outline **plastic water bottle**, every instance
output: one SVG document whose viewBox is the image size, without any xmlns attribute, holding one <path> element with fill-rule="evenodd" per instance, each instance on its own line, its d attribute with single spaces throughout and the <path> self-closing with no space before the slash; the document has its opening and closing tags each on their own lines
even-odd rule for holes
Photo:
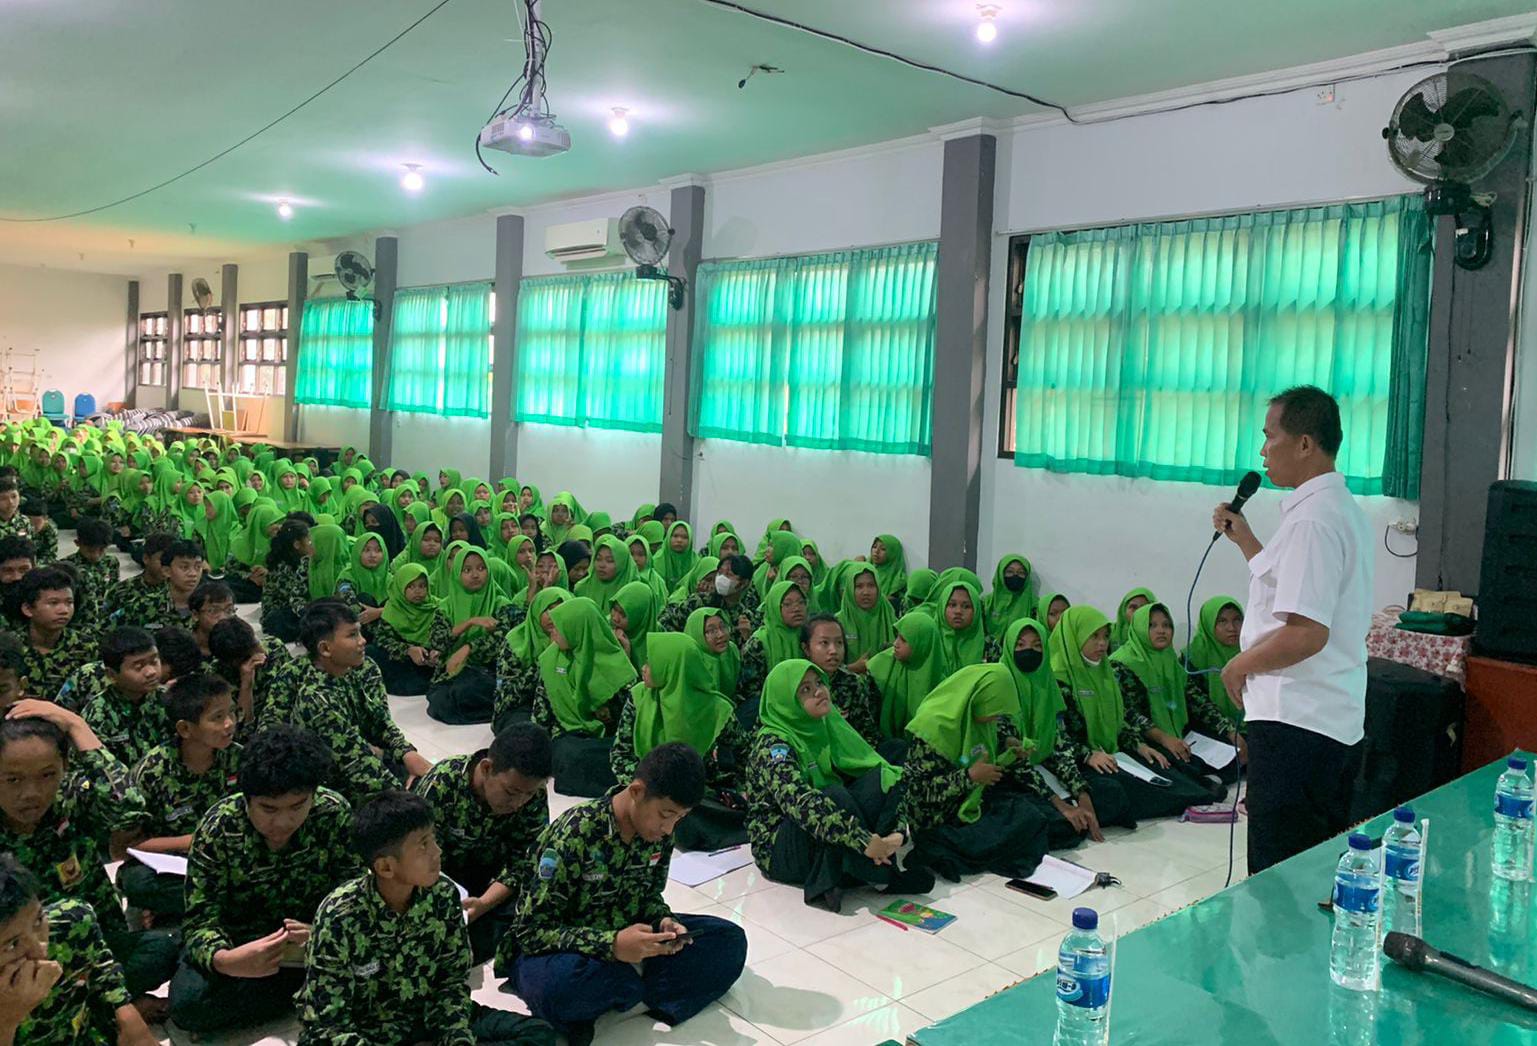
<svg viewBox="0 0 1537 1046">
<path fill-rule="evenodd" d="M 1383 911 L 1384 932 L 1395 931 L 1421 937 L 1421 874 L 1423 863 L 1422 837 L 1416 825 L 1413 809 L 1403 805 L 1394 811 L 1394 822 L 1384 834 L 1384 886 L 1388 892 Z"/>
<path fill-rule="evenodd" d="M 1532 866 L 1533 785 L 1526 773 L 1526 760 L 1512 757 L 1507 761 L 1507 769 L 1498 780 L 1495 798 L 1493 853 L 1492 872 L 1499 878 L 1520 881 L 1531 879 Z"/>
<path fill-rule="evenodd" d="M 1379 983 L 1378 947 L 1380 925 L 1380 894 L 1381 872 L 1371 839 L 1361 832 L 1349 835 L 1349 848 L 1338 863 L 1333 898 L 1334 919 L 1330 958 L 1331 980 L 1345 988 L 1361 991 L 1377 990 Z"/>
<path fill-rule="evenodd" d="M 1060 944 L 1056 986 L 1058 1018 L 1054 1046 L 1104 1046 L 1109 1040 L 1108 1011 L 1111 983 L 1109 964 L 1104 941 L 1097 932 L 1098 918 L 1096 911 L 1087 907 L 1073 910 L 1073 928 Z"/>
</svg>

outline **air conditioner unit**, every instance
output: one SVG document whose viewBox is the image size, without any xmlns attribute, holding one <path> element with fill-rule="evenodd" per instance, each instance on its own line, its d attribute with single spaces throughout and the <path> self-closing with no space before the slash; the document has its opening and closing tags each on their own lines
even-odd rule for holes
<svg viewBox="0 0 1537 1046">
<path fill-rule="evenodd" d="M 545 252 L 551 258 L 564 263 L 602 259 L 621 254 L 617 229 L 618 219 L 608 218 L 551 226 L 546 230 L 545 243 Z"/>
</svg>

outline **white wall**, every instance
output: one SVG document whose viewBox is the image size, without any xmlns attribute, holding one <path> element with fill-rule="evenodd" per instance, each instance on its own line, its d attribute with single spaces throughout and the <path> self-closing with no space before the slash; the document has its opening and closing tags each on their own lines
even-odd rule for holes
<svg viewBox="0 0 1537 1046">
<path fill-rule="evenodd" d="M 100 407 L 123 398 L 127 321 L 127 277 L 18 266 L 0 265 L 0 349 L 15 349 L 19 367 L 25 353 L 36 352 L 40 390 L 57 389 L 64 394 L 66 411 L 71 411 L 76 394 L 91 393 Z"/>
<path fill-rule="evenodd" d="M 546 503 L 557 492 L 568 489 L 588 511 L 608 511 L 616 520 L 629 518 L 639 504 L 656 503 L 660 473 L 660 435 L 653 434 L 524 423 L 519 429 L 517 479 L 539 486 Z"/>
</svg>

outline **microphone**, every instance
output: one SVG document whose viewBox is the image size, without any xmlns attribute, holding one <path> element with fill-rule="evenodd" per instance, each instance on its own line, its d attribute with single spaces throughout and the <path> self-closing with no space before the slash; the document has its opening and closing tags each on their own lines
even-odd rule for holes
<svg viewBox="0 0 1537 1046">
<path fill-rule="evenodd" d="M 1235 495 L 1227 507 L 1229 511 L 1236 514 L 1240 513 L 1247 502 L 1257 491 L 1263 479 L 1257 471 L 1250 471 L 1242 478 L 1237 487 Z M 1212 540 L 1214 544 L 1223 534 L 1223 530 L 1215 532 Z"/>
<path fill-rule="evenodd" d="M 1400 932 L 1391 932 L 1386 935 L 1383 950 L 1386 955 L 1401 966 L 1417 972 L 1430 972 L 1492 996 L 1527 1010 L 1537 1011 L 1537 990 L 1470 963 L 1450 953 L 1437 950 L 1418 937 Z"/>
</svg>

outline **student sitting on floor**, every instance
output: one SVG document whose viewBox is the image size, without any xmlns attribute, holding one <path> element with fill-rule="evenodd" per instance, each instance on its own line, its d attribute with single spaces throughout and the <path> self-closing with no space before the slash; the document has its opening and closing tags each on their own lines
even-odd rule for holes
<svg viewBox="0 0 1537 1046">
<path fill-rule="evenodd" d="M 283 665 L 292 659 L 285 644 L 275 637 L 268 636 L 259 641 L 249 623 L 238 617 L 230 617 L 214 626 L 209 635 L 209 646 L 212 657 L 211 669 L 231 684 L 234 691 L 240 738 L 245 741 L 254 732 L 273 680 Z"/>
<path fill-rule="evenodd" d="M 24 649 L 19 638 L 10 632 L 0 631 L 0 718 L 13 705 L 23 697 L 26 689 Z"/>
<path fill-rule="evenodd" d="M 160 558 L 165 569 L 166 581 L 166 597 L 154 617 L 138 623 L 147 628 L 176 626 L 192 629 L 194 612 L 190 605 L 191 596 L 204 577 L 205 562 L 201 546 L 193 540 L 177 540 L 162 552 Z"/>
<path fill-rule="evenodd" d="M 531 599 L 527 615 L 508 631 L 506 641 L 499 650 L 497 666 L 497 685 L 492 729 L 499 733 L 514 723 L 530 720 L 540 687 L 540 657 L 550 645 L 554 626 L 549 613 L 561 603 L 571 598 L 571 593 L 561 586 L 542 587 Z"/>
<path fill-rule="evenodd" d="M 488 723 L 494 718 L 497 657 L 514 622 L 512 602 L 502 595 L 491 576 L 485 551 L 460 542 L 450 546 L 438 602 L 432 623 L 430 643 L 440 658 L 426 695 L 429 715 L 440 722 L 451 724 Z"/>
<path fill-rule="evenodd" d="M 45 903 L 41 881 L 9 854 L 0 855 L 0 956 L 4 956 L 3 1010 L 7 1017 L 0 1020 L 0 1043 L 114 1043 L 118 1046 L 154 1046 L 158 1042 L 129 998 L 122 969 L 107 946 L 93 908 L 82 900 L 58 899 Z M 24 998 L 32 1003 L 18 1020 L 14 1010 Z"/>
<path fill-rule="evenodd" d="M 18 633 L 26 632 L 26 619 L 21 615 L 19 594 L 20 582 L 26 574 L 37 566 L 35 546 L 29 539 L 12 535 L 0 536 L 0 613 L 3 617 L 3 627 Z"/>
<path fill-rule="evenodd" d="M 189 623 L 201 654 L 205 660 L 213 658 L 210 638 L 213 630 L 219 623 L 235 614 L 234 592 L 224 581 L 206 580 L 198 584 L 188 598 L 188 607 L 193 612 Z"/>
<path fill-rule="evenodd" d="M 0 476 L 0 536 L 12 535 L 32 539 L 32 526 L 28 517 L 20 512 L 21 492 L 17 479 L 13 476 Z"/>
<path fill-rule="evenodd" d="M 205 815 L 192 836 L 186 885 L 185 952 L 170 985 L 170 1017 L 184 1030 L 199 1034 L 258 1024 L 289 1011 L 303 979 L 303 953 L 317 906 L 337 886 L 356 875 L 360 865 L 350 845 L 351 809 L 342 797 L 321 785 L 332 775 L 332 758 L 322 743 L 308 732 L 287 725 L 259 732 L 244 749 L 238 776 L 239 791 L 218 801 Z"/>
<path fill-rule="evenodd" d="M 845 719 L 872 747 L 880 744 L 882 740 L 878 719 L 882 697 L 869 673 L 856 674 L 847 667 L 845 631 L 842 622 L 832 613 L 823 612 L 810 616 L 801 626 L 799 632 L 799 655 L 809 660 L 825 674 L 834 704 Z"/>
<path fill-rule="evenodd" d="M 428 573 L 425 567 L 415 563 L 404 563 L 391 572 L 380 621 L 376 625 L 367 653 L 379 664 L 388 693 L 398 696 L 421 696 L 427 693 L 439 656 L 431 644 L 431 632 L 437 603 L 431 596 Z"/>
<path fill-rule="evenodd" d="M 264 632 L 288 642 L 297 641 L 299 634 L 299 617 L 310 600 L 309 565 L 314 549 L 308 526 L 299 520 L 289 519 L 284 522 L 273 539 L 266 561 L 267 573 L 262 588 L 260 622 Z"/>
<path fill-rule="evenodd" d="M 59 695 L 60 704 L 78 707 L 82 717 L 106 746 L 127 768 L 136 764 L 149 750 L 165 741 L 172 732 L 172 722 L 168 717 L 162 689 L 162 664 L 155 637 L 142 628 L 118 627 L 107 633 L 100 642 L 100 662 L 81 667 Z"/>
<path fill-rule="evenodd" d="M 31 537 L 37 550 L 37 557 L 40 565 L 51 564 L 57 560 L 59 543 L 57 526 L 48 518 L 46 502 L 33 498 L 23 503 L 20 511 L 27 519 L 31 533 Z"/>
<path fill-rule="evenodd" d="M 26 647 L 26 675 L 32 692 L 48 700 L 55 699 L 73 673 L 96 657 L 96 633 L 84 627 L 74 625 L 75 601 L 74 581 L 64 568 L 54 566 L 33 569 L 24 576 L 19 585 L 18 597 L 21 613 L 26 622 L 26 630 L 22 637 Z"/>
<path fill-rule="evenodd" d="M 81 520 L 76 532 L 77 551 L 61 560 L 75 568 L 80 580 L 77 617 L 82 624 L 97 626 L 105 621 L 104 607 L 106 595 L 119 580 L 120 564 L 116 556 L 109 551 L 113 536 L 110 526 L 103 520 L 89 517 Z"/>
<path fill-rule="evenodd" d="M 553 769 L 555 789 L 563 794 L 594 798 L 602 795 L 616 783 L 608 760 L 618 719 L 637 673 L 613 633 L 609 621 L 589 598 L 571 597 L 549 611 L 553 629 L 551 643 L 540 656 L 541 682 L 534 701 L 533 719 L 549 731 L 553 742 Z"/>
<path fill-rule="evenodd" d="M 564 813 L 542 833 L 511 933 L 503 938 L 496 969 L 510 973 L 509 984 L 534 1014 L 564 1031 L 573 1046 L 585 1046 L 593 1040 L 593 1022 L 603 1014 L 644 1003 L 653 1017 L 675 1027 L 723 995 L 739 977 L 746 959 L 746 938 L 740 926 L 709 916 L 674 915 L 664 899 L 675 825 L 702 799 L 706 785 L 704 763 L 688 745 L 668 742 L 650 751 L 637 766 L 635 778 L 595 802 L 581 804 Z"/>
<path fill-rule="evenodd" d="M 304 986 L 297 999 L 302 1025 L 299 1046 L 341 1046 L 428 1042 L 443 1046 L 471 1046 L 482 1043 L 554 1041 L 553 1031 L 541 1021 L 472 1005 L 468 981 L 471 954 L 455 884 L 443 876 L 432 807 L 424 798 L 399 790 L 377 794 L 357 811 L 352 831 L 355 849 L 368 867 L 362 875 L 341 885 L 322 902 L 315 917 Z"/>
<path fill-rule="evenodd" d="M 142 543 L 143 573 L 120 581 L 108 591 L 103 612 L 108 625 L 124 624 L 144 628 L 148 622 L 160 620 L 165 605 L 167 585 L 166 572 L 162 562 L 162 555 L 178 538 L 164 531 L 147 534 Z"/>
<path fill-rule="evenodd" d="M 375 792 L 399 787 L 403 782 L 426 773 L 432 765 L 407 740 L 391 718 L 379 666 L 365 657 L 365 643 L 356 612 L 341 602 L 321 600 L 307 607 L 300 621 L 300 637 L 309 656 L 289 661 L 272 682 L 258 722 L 263 727 L 285 722 L 305 728 L 328 746 L 335 760 L 335 775 L 330 784 L 350 802 L 360 803 Z"/>
<path fill-rule="evenodd" d="M 236 725 L 231 688 L 225 680 L 210 673 L 198 673 L 179 679 L 166 696 L 167 718 L 174 726 L 174 735 L 148 751 L 131 770 L 128 781 L 141 797 L 148 815 L 143 828 L 149 837 L 136 844 L 136 850 L 185 855 L 191 846 L 194 831 L 209 807 L 236 788 L 241 746 L 234 743 Z M 130 856 L 119 870 L 117 883 L 131 905 L 159 915 L 178 917 L 185 911 L 184 876 L 156 872 Z"/>
<path fill-rule="evenodd" d="M 877 720 L 880 740 L 876 748 L 888 762 L 900 766 L 908 746 L 907 725 L 929 693 L 944 679 L 945 673 L 939 646 L 939 629 L 932 616 L 922 611 L 914 611 L 902 616 L 894 626 L 895 639 L 891 647 L 870 657 L 866 671 L 880 699 Z"/>
</svg>

